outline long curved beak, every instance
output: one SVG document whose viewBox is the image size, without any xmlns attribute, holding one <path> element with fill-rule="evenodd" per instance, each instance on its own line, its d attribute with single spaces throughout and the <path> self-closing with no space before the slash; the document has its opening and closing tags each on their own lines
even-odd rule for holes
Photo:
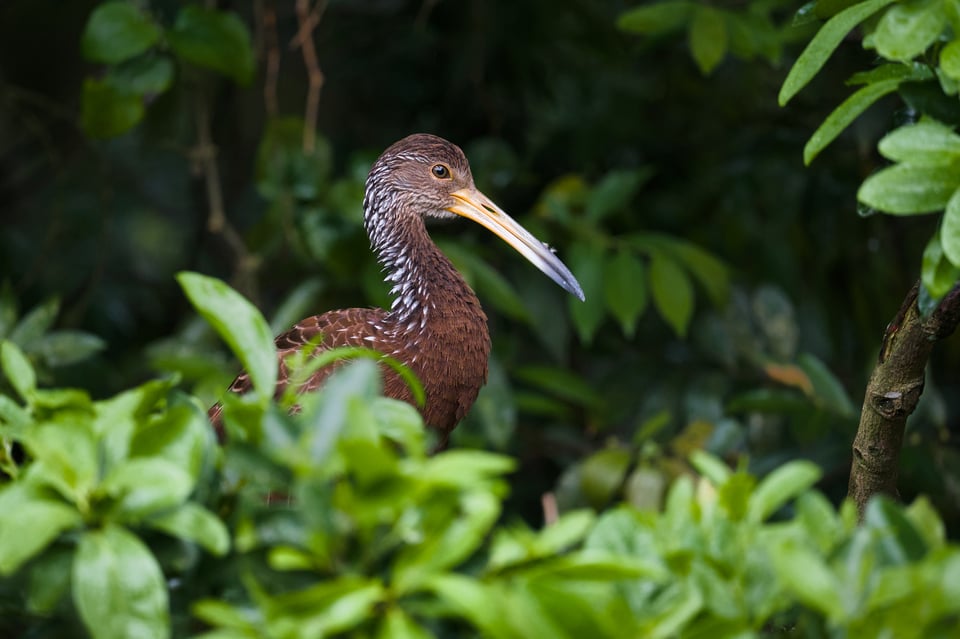
<svg viewBox="0 0 960 639">
<path fill-rule="evenodd" d="M 451 194 L 456 202 L 445 210 L 471 220 L 485 227 L 505 241 L 560 286 L 583 301 L 585 298 L 581 287 L 572 273 L 554 253 L 550 247 L 537 239 L 477 189 L 473 188 L 463 188 Z"/>
</svg>

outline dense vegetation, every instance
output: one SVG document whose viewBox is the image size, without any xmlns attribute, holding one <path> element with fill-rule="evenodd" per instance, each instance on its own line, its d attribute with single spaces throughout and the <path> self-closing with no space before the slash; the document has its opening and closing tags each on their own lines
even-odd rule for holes
<svg viewBox="0 0 960 639">
<path fill-rule="evenodd" d="M 960 622 L 960 526 L 957 345 L 937 342 L 899 455 L 897 488 L 909 507 L 881 497 L 858 509 L 845 500 L 861 400 L 887 379 L 871 371 L 914 311 L 921 324 L 950 306 L 960 268 L 958 3 L 755 0 L 726 7 L 677 0 L 631 7 L 615 2 L 279 2 L 227 3 L 16 0 L 0 5 L 0 339 L 0 472 L 0 634 L 31 636 L 402 636 L 847 636 L 948 637 Z M 431 457 L 419 417 L 410 407 L 378 397 L 377 369 L 361 353 L 292 418 L 270 396 L 269 337 L 303 316 L 331 308 L 389 303 L 360 222 L 363 181 L 373 157 L 392 141 L 422 129 L 461 143 L 480 187 L 558 251 L 582 282 L 588 303 L 574 301 L 480 228 L 439 227 L 433 235 L 477 290 L 490 318 L 494 344 L 490 381 L 447 452 Z M 218 448 L 203 414 L 242 365 L 259 377 L 258 391 L 229 403 L 231 441 Z"/>
</svg>

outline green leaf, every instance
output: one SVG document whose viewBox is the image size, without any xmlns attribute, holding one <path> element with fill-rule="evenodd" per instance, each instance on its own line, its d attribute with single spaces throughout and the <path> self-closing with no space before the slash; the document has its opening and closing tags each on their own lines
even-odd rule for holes
<svg viewBox="0 0 960 639">
<path fill-rule="evenodd" d="M 604 297 L 608 309 L 620 323 L 624 335 L 631 339 L 634 335 L 637 321 L 647 305 L 646 272 L 643 262 L 627 249 L 620 249 L 604 261 L 603 277 Z"/>
<path fill-rule="evenodd" d="M 899 3 L 889 9 L 881 18 L 872 34 L 872 42 L 878 53 L 886 59 L 907 61 L 924 52 L 942 32 L 947 24 L 942 2 L 938 0 L 914 0 L 916 1 Z"/>
<path fill-rule="evenodd" d="M 33 349 L 35 354 L 44 360 L 47 365 L 52 367 L 65 366 L 81 361 L 105 349 L 107 344 L 99 337 L 82 331 L 70 330 L 59 330 L 48 333 Z"/>
<path fill-rule="evenodd" d="M 796 460 L 779 467 L 766 476 L 757 486 L 750 499 L 748 516 L 751 521 L 760 522 L 765 520 L 790 500 L 810 488 L 819 480 L 822 475 L 820 468 L 811 462 Z"/>
<path fill-rule="evenodd" d="M 594 222 L 598 223 L 611 214 L 622 210 L 626 207 L 642 186 L 653 174 L 652 169 L 644 167 L 639 169 L 610 171 L 590 190 L 586 204 L 586 215 Z"/>
<path fill-rule="evenodd" d="M 91 422 L 75 414 L 67 413 L 62 421 L 42 423 L 29 430 L 23 439 L 25 446 L 31 453 L 36 461 L 32 469 L 37 472 L 37 480 L 53 487 L 66 498 L 78 504 L 85 503 L 91 490 L 97 481 L 100 470 L 98 444 Z"/>
<path fill-rule="evenodd" d="M 885 6 L 891 3 L 895 0 L 868 0 L 848 7 L 828 20 L 810 42 L 798 58 L 785 80 L 778 97 L 779 104 L 783 106 L 806 85 L 820 70 L 834 51 L 852 29 Z"/>
<path fill-rule="evenodd" d="M 586 345 L 591 344 L 605 316 L 605 306 L 597 301 L 602 299 L 604 268 L 604 252 L 602 248 L 591 244 L 577 243 L 570 248 L 570 262 L 571 270 L 576 273 L 587 301 L 583 302 L 570 295 L 567 299 L 569 313 L 581 341 Z"/>
<path fill-rule="evenodd" d="M 954 80 L 960 80 L 960 40 L 954 39 L 941 49 L 939 61 L 941 70 Z"/>
<path fill-rule="evenodd" d="M 599 509 L 608 504 L 622 485 L 632 457 L 629 451 L 623 448 L 609 448 L 597 452 L 591 455 L 580 464 L 580 486 L 582 493 L 589 501 L 592 506 Z"/>
<path fill-rule="evenodd" d="M 803 602 L 830 619 L 840 619 L 843 613 L 842 604 L 844 598 L 838 580 L 821 557 L 793 540 L 787 540 L 772 548 L 770 554 L 773 566 L 781 582 L 794 593 Z"/>
<path fill-rule="evenodd" d="M 922 259 L 921 281 L 929 294 L 934 300 L 939 300 L 951 290 L 960 277 L 960 268 L 947 259 L 942 246 L 939 229 L 929 241 L 924 251 Z"/>
<path fill-rule="evenodd" d="M 88 78 L 84 81 L 81 108 L 81 125 L 85 133 L 92 138 L 108 138 L 118 136 L 130 130 L 143 119 L 145 113 L 142 96 L 119 91 L 107 80 L 99 80 Z"/>
<path fill-rule="evenodd" d="M 158 55 L 139 56 L 111 69 L 107 77 L 108 83 L 121 93 L 140 96 L 152 96 L 161 94 L 168 90 L 172 83 L 174 75 L 174 65 L 169 57 Z"/>
<path fill-rule="evenodd" d="M 850 96 L 833 111 L 828 116 L 813 134 L 804 147 L 803 155 L 805 164 L 809 165 L 815 157 L 858 117 L 868 108 L 882 97 L 895 91 L 902 80 L 896 79 L 867 85 Z"/>
<path fill-rule="evenodd" d="M 27 608 L 31 613 L 52 616 L 55 612 L 57 607 L 65 597 L 69 598 L 71 564 L 73 559 L 73 548 L 53 547 L 33 559 L 29 567 L 29 581 L 27 595 Z"/>
<path fill-rule="evenodd" d="M 51 298 L 30 310 L 17 324 L 9 336 L 9 340 L 28 350 L 34 346 L 52 326 L 59 311 L 59 302 L 57 298 Z"/>
<path fill-rule="evenodd" d="M 241 85 L 247 85 L 252 81 L 255 69 L 253 51 L 249 32 L 237 14 L 189 5 L 180 10 L 172 30 L 168 34 L 168 40 L 175 54 L 186 62 L 224 74 Z"/>
<path fill-rule="evenodd" d="M 886 168 L 868 177 L 861 186 L 858 192 L 858 199 L 866 205 L 887 213 L 897 215 L 911 215 L 943 210 L 960 184 L 960 166 L 936 167 L 920 167 L 904 164 L 898 164 Z"/>
<path fill-rule="evenodd" d="M 425 628 L 417 623 L 413 618 L 405 613 L 400 607 L 391 606 L 383 617 L 375 637 L 379 639 L 434 639 L 434 635 Z"/>
<path fill-rule="evenodd" d="M 98 5 L 91 14 L 81 38 L 81 47 L 83 54 L 88 60 L 109 64 L 120 63 L 142 53 L 157 43 L 162 32 L 149 16 L 145 15 L 136 3 L 128 2 L 109 2 Z"/>
<path fill-rule="evenodd" d="M 877 528 L 883 533 L 877 537 L 883 563 L 900 565 L 919 561 L 927 554 L 928 548 L 923 538 L 906 515 L 902 507 L 883 495 L 877 495 L 868 502 L 864 514 L 864 525 Z"/>
<path fill-rule="evenodd" d="M 161 458 L 133 458 L 122 463 L 107 474 L 97 490 L 115 500 L 114 510 L 125 517 L 134 519 L 160 511 L 167 510 L 181 504 L 192 491 L 193 483 L 189 474 L 174 463 Z"/>
<path fill-rule="evenodd" d="M 441 248 L 461 271 L 483 300 L 488 300 L 492 306 L 509 317 L 521 321 L 530 322 L 530 317 L 529 313 L 524 305 L 523 300 L 509 281 L 474 252 L 452 243 L 437 243 Z"/>
<path fill-rule="evenodd" d="M 5 340 L 0 343 L 0 362 L 5 378 L 23 399 L 29 401 L 36 390 L 36 375 L 29 361 L 17 345 L 10 341 Z"/>
<path fill-rule="evenodd" d="M 196 503 L 189 502 L 170 513 L 151 516 L 144 521 L 145 525 L 162 531 L 179 538 L 191 541 L 198 544 L 212 554 L 223 557 L 229 549 L 230 543 L 229 533 L 223 522 L 212 513 Z"/>
<path fill-rule="evenodd" d="M 947 204 L 940 228 L 940 242 L 944 256 L 956 267 L 960 267 L 960 187 L 953 194 Z"/>
<path fill-rule="evenodd" d="M 661 316 L 671 327 L 678 336 L 685 337 L 688 329 L 694 306 L 694 298 L 692 286 L 686 273 L 673 259 L 660 252 L 655 252 L 651 257 L 649 276 L 653 300 L 654 304 Z"/>
<path fill-rule="evenodd" d="M 630 32 L 644 34 L 659 34 L 678 29 L 689 21 L 691 15 L 698 5 L 692 2 L 682 1 L 666 1 L 634 8 L 622 14 L 617 21 L 618 28 Z"/>
<path fill-rule="evenodd" d="M 100 530 L 87 532 L 80 539 L 72 570 L 74 601 L 81 618 L 93 639 L 117 639 L 121 637 L 136 637 L 140 639 L 164 639 L 170 636 L 167 589 L 162 572 L 154 557 L 140 539 L 124 528 L 108 525 Z"/>
<path fill-rule="evenodd" d="M 694 450 L 690 455 L 690 462 L 698 472 L 708 478 L 713 485 L 718 487 L 723 485 L 733 474 L 727 464 L 713 455 L 701 450 Z"/>
<path fill-rule="evenodd" d="M 853 417 L 856 412 L 856 408 L 839 380 L 820 359 L 809 353 L 801 353 L 796 361 L 813 385 L 813 396 L 818 403 L 844 417 Z"/>
<path fill-rule="evenodd" d="M 534 385 L 541 389 L 578 405 L 589 407 L 599 406 L 602 401 L 600 394 L 587 382 L 583 378 L 569 370 L 562 368 L 547 366 L 526 366 L 515 371 L 516 378 Z"/>
<path fill-rule="evenodd" d="M 27 481 L 7 485 L 0 493 L 0 512 L 12 515 L 0 518 L 0 575 L 7 576 L 11 575 L 25 562 L 32 558 L 63 532 L 79 526 L 83 523 L 79 512 L 61 501 L 52 498 Z"/>
<path fill-rule="evenodd" d="M 672 238 L 668 245 L 668 250 L 682 264 L 684 268 L 698 280 L 705 290 L 715 306 L 721 307 L 727 302 L 730 292 L 730 281 L 729 268 L 720 260 L 705 250 L 694 244 Z"/>
<path fill-rule="evenodd" d="M 960 137 L 949 127 L 933 120 L 928 119 L 918 123 L 901 127 L 886 135 L 878 144 L 878 149 L 883 156 L 893 161 L 918 166 L 947 166 L 960 160 Z"/>
<path fill-rule="evenodd" d="M 700 5 L 695 10 L 689 26 L 688 38 L 691 54 L 703 75 L 709 75 L 723 59 L 727 52 L 728 34 L 723 13 L 707 5 Z"/>
<path fill-rule="evenodd" d="M 192 272 L 182 272 L 177 275 L 178 281 L 195 308 L 214 328 L 240 360 L 253 384 L 255 394 L 265 404 L 274 396 L 278 372 L 276 349 L 268 324 L 256 308 L 240 295 L 220 280 Z"/>
</svg>

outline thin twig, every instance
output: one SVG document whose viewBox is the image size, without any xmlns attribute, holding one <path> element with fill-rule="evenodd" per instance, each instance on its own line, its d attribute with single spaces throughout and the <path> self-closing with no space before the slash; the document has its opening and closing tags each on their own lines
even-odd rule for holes
<svg viewBox="0 0 960 639">
<path fill-rule="evenodd" d="M 259 49 L 264 60 L 265 73 L 263 90 L 265 109 L 268 118 L 272 119 L 276 117 L 279 111 L 278 104 L 277 89 L 280 65 L 280 55 L 278 39 L 276 8 L 274 0 L 257 0 L 255 4 L 255 15 L 258 16 L 257 27 Z"/>
<path fill-rule="evenodd" d="M 291 43 L 291 48 L 300 47 L 308 74 L 308 91 L 304 117 L 303 150 L 305 154 L 312 154 L 316 144 L 316 132 L 319 109 L 319 99 L 324 80 L 324 76 L 320 67 L 313 39 L 313 31 L 319 23 L 326 6 L 326 0 L 319 0 L 312 11 L 309 6 L 309 0 L 296 0 L 296 10 L 299 26 L 298 31 Z"/>
</svg>

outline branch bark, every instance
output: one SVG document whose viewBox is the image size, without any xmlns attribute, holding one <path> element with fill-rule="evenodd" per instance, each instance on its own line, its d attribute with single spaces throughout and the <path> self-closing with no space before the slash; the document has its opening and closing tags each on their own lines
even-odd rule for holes
<svg viewBox="0 0 960 639">
<path fill-rule="evenodd" d="M 923 390 L 925 368 L 935 343 L 953 333 L 960 322 L 960 285 L 955 286 L 927 318 L 922 317 L 917 305 L 919 281 L 907 295 L 895 318 L 886 328 L 878 359 L 867 386 L 858 429 L 853 445 L 853 459 L 847 495 L 854 499 L 861 517 L 870 497 L 880 492 L 899 498 L 897 487 L 899 460 L 907 418 L 915 409 Z"/>
</svg>

